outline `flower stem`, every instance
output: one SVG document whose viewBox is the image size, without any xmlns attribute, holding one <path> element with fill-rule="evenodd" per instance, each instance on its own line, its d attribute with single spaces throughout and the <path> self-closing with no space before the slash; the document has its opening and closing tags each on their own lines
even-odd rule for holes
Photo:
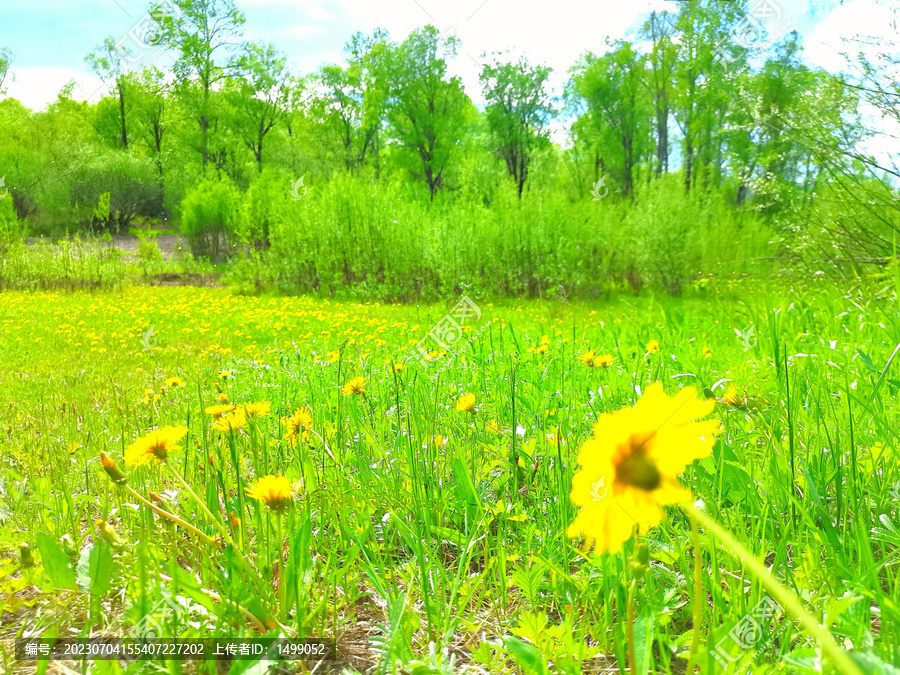
<svg viewBox="0 0 900 675">
<path fill-rule="evenodd" d="M 143 497 L 129 485 L 125 485 L 125 488 L 138 500 L 159 515 L 168 519 L 208 544 L 215 546 L 215 541 L 197 528 L 178 517 L 162 509 Z"/>
<path fill-rule="evenodd" d="M 686 671 L 687 675 L 692 675 L 695 671 L 695 663 L 699 646 L 703 604 L 705 597 L 705 590 L 702 573 L 702 557 L 699 532 L 696 520 L 691 514 L 690 518 L 692 533 L 694 553 L 693 623 L 691 647 Z"/>
<path fill-rule="evenodd" d="M 689 502 L 685 502 L 680 505 L 690 516 L 715 536 L 723 550 L 742 561 L 783 607 L 798 620 L 802 628 L 818 642 L 823 652 L 842 675 L 862 675 L 860 670 L 843 650 L 838 647 L 829 631 L 822 627 L 811 613 L 803 605 L 800 600 L 775 577 L 764 564 L 758 560 L 714 520 L 702 512 Z"/>
<path fill-rule="evenodd" d="M 637 581 L 635 577 L 631 582 L 629 586 L 627 598 L 627 609 L 626 632 L 629 666 L 629 672 L 633 675 L 637 672 L 637 664 L 634 637 L 634 629 L 635 609 L 634 605 Z"/>
</svg>

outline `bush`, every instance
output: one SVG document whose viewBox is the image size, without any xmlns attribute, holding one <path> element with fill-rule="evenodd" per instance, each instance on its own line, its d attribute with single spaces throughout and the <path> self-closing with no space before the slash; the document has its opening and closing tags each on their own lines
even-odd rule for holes
<svg viewBox="0 0 900 675">
<path fill-rule="evenodd" d="M 241 222 L 241 192 L 228 180 L 207 180 L 200 183 L 187 193 L 181 205 L 181 232 L 189 240 L 194 255 L 207 255 L 214 260 L 220 260 L 228 256 L 230 252 L 229 243 L 237 240 L 236 232 Z"/>
<path fill-rule="evenodd" d="M 127 231 L 130 224 L 136 217 L 152 218 L 164 216 L 163 191 L 156 168 L 150 159 L 130 152 L 110 150 L 91 154 L 85 162 L 73 170 L 70 192 L 71 201 L 77 207 L 94 207 L 105 193 L 109 193 L 109 217 L 104 228 L 112 231 Z M 97 221 L 91 218 L 92 223 Z"/>
<path fill-rule="evenodd" d="M 22 225 L 18 219 L 12 199 L 8 195 L 0 200 L 0 254 L 5 253 L 10 246 L 21 239 L 24 233 Z"/>
</svg>

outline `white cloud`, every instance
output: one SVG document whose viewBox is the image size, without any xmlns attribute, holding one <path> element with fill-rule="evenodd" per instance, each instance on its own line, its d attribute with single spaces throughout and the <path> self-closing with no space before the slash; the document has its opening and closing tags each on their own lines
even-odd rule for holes
<svg viewBox="0 0 900 675">
<path fill-rule="evenodd" d="M 25 106 L 35 110 L 41 110 L 48 104 L 56 100 L 57 93 L 66 85 L 74 80 L 77 86 L 74 95 L 76 99 L 82 100 L 87 98 L 103 86 L 102 82 L 95 76 L 83 70 L 61 67 L 35 66 L 37 67 L 15 67 L 13 72 L 15 79 L 9 89 L 8 95 L 18 100 Z"/>
</svg>

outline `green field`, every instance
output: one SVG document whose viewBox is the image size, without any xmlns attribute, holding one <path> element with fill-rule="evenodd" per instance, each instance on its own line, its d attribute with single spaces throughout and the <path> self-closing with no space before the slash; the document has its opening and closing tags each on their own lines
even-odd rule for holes
<svg viewBox="0 0 900 675">
<path fill-rule="evenodd" d="M 626 297 L 596 303 L 482 302 L 444 354 L 420 363 L 413 349 L 454 305 L 421 307 L 333 302 L 308 298 L 241 297 L 222 289 L 132 287 L 111 294 L 0 293 L 0 522 L 3 670 L 32 673 L 35 663 L 15 660 L 12 639 L 19 636 L 74 637 L 135 634 L 152 619 L 166 637 L 313 636 L 335 640 L 337 660 L 318 663 L 318 671 L 444 673 L 618 672 L 632 654 L 641 671 L 683 672 L 690 652 L 704 672 L 721 672 L 712 654 L 749 672 L 831 672 L 835 665 L 780 592 L 788 592 L 866 672 L 890 673 L 900 639 L 898 571 L 900 466 L 896 449 L 898 366 L 891 361 L 900 338 L 900 319 L 889 281 L 833 287 L 714 279 L 680 298 Z M 724 540 L 702 520 L 696 550 L 688 510 L 667 506 L 660 524 L 627 536 L 619 553 L 594 553 L 586 540 L 567 531 L 581 509 L 570 497 L 579 452 L 601 415 L 632 407 L 658 381 L 670 396 L 688 387 L 718 400 L 710 417 L 722 425 L 711 455 L 689 464 L 680 478 L 702 510 L 737 541 Z M 186 432 L 162 463 L 126 466 L 136 440 L 170 425 Z M 128 665 L 128 672 L 214 672 L 214 662 L 153 661 Z M 777 603 L 761 634 L 728 633 L 766 597 Z M 268 508 L 246 490 L 268 474 L 286 478 L 286 491 Z M 253 661 L 235 661 L 229 672 L 256 672 Z M 93 661 L 97 672 L 120 672 L 112 661 Z M 613 433 L 612 417 L 603 417 L 596 434 Z M 781 584 L 760 583 L 760 564 Z M 100 459 L 102 451 L 117 465 L 108 476 Z M 270 410 L 233 407 L 249 402 L 270 404 Z M 364 377 L 357 394 L 345 386 Z"/>
</svg>

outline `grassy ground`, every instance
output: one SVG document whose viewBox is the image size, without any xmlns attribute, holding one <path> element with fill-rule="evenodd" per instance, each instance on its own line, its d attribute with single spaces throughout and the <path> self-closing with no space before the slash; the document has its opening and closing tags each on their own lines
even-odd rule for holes
<svg viewBox="0 0 900 675">
<path fill-rule="evenodd" d="M 32 672 L 35 664 L 15 661 L 10 640 L 19 635 L 124 635 L 152 620 L 168 636 L 281 634 L 335 638 L 338 670 L 417 673 L 620 672 L 630 648 L 641 672 L 684 672 L 695 615 L 700 617 L 696 660 L 706 673 L 724 671 L 711 654 L 718 646 L 729 671 L 824 672 L 815 642 L 783 605 L 754 633 L 745 616 L 771 593 L 731 549 L 700 527 L 700 575 L 696 577 L 690 519 L 677 507 L 638 540 L 649 547 L 649 569 L 632 567 L 635 543 L 629 540 L 622 553 L 595 555 L 565 531 L 579 510 L 569 499 L 577 454 L 601 414 L 633 405 L 654 381 L 671 393 L 689 385 L 719 400 L 713 415 L 724 427 L 711 456 L 689 466 L 681 480 L 719 523 L 793 592 L 843 647 L 862 659 L 899 665 L 900 462 L 896 442 L 900 320 L 892 294 L 873 281 L 838 290 L 823 282 L 788 285 L 760 280 L 712 281 L 680 298 L 626 297 L 596 305 L 479 302 L 480 320 L 470 319 L 460 340 L 426 367 L 413 359 L 413 349 L 451 308 L 334 303 L 312 298 L 240 297 L 222 289 L 130 288 L 109 294 L 0 293 L 0 580 L 4 669 Z M 185 426 L 187 433 L 165 463 L 125 468 L 126 450 L 154 427 Z M 297 496 L 285 510 L 271 510 L 245 492 L 259 476 L 286 476 Z M 211 406 L 266 401 L 272 408 L 233 433 L 215 429 Z M 127 487 L 113 484 L 100 464 L 101 450 L 128 473 Z M 177 527 L 141 503 L 152 491 L 181 522 Z M 179 672 L 182 663 L 158 661 L 128 666 L 130 672 Z M 292 440 L 282 419 L 300 410 L 311 415 Z M 591 349 L 613 360 L 589 368 L 580 357 Z M 364 393 L 341 392 L 355 378 L 365 378 Z M 213 662 L 185 662 L 184 672 L 215 668 Z M 458 399 L 472 393 L 473 411 L 458 410 Z M 118 672 L 118 664 L 95 661 L 98 672 Z M 83 673 L 87 661 L 66 664 Z M 864 672 L 891 672 L 884 664 Z"/>
</svg>

